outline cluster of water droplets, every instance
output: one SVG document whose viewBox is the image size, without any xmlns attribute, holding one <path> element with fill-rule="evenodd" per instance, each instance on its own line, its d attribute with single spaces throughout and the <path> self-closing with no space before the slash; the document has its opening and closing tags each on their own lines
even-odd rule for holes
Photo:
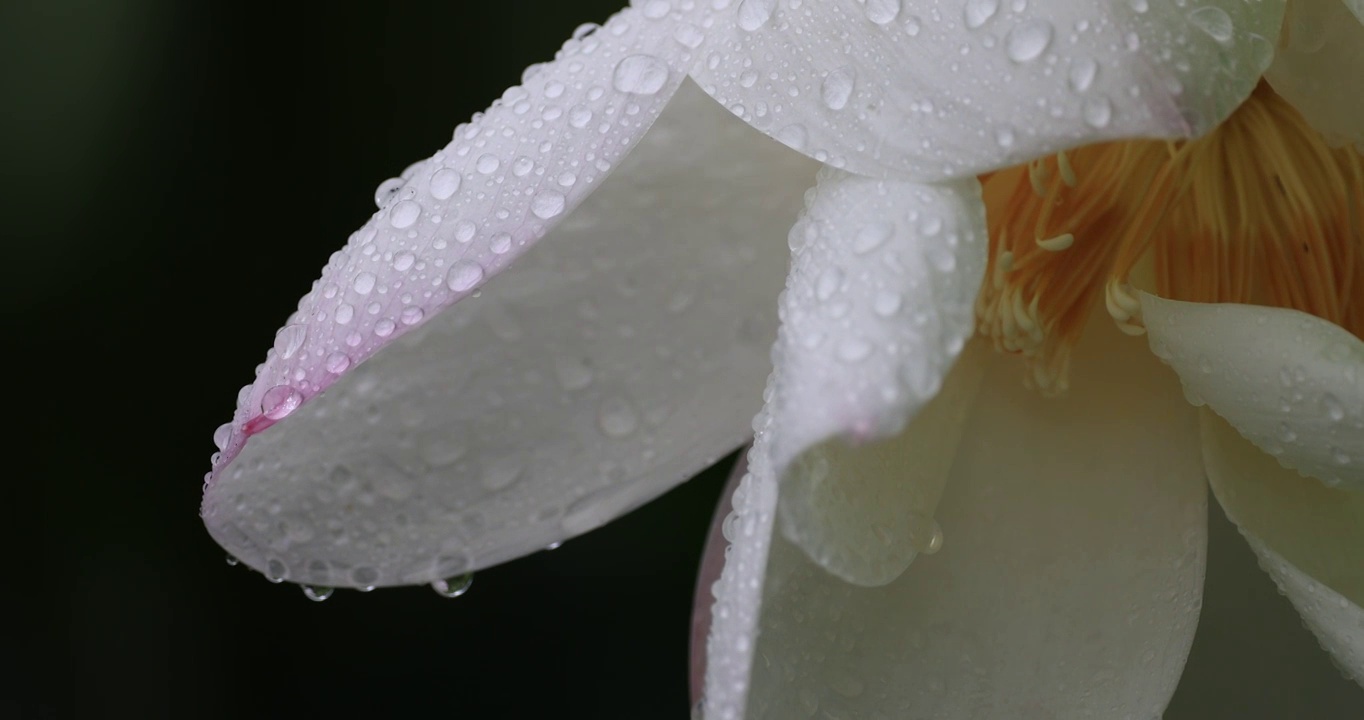
<svg viewBox="0 0 1364 720">
<path fill-rule="evenodd" d="M 612 171 L 663 109 L 704 36 L 697 24 L 703 9 L 689 0 L 653 0 L 623 11 L 602 25 L 583 25 L 550 62 L 526 69 L 522 84 L 506 91 L 488 110 L 456 128 L 448 146 L 375 188 L 376 213 L 330 260 L 278 334 L 252 384 L 242 388 L 233 420 L 214 431 L 215 452 L 205 486 L 272 471 L 258 462 L 227 465 L 241 452 L 247 439 L 290 416 L 381 348 L 426 323 L 436 312 L 471 294 L 541 237 Z M 269 551 L 248 538 L 259 533 L 285 536 L 285 545 L 303 543 L 334 529 L 280 521 L 278 528 L 223 527 L 218 537 L 254 565 L 268 563 Z M 277 576 L 293 580 L 326 579 L 328 585 L 366 586 L 372 572 L 376 583 L 395 581 L 372 568 L 329 568 L 285 567 Z M 632 434 L 645 420 L 627 400 L 604 401 L 600 413 L 601 432 L 618 437 Z M 341 482 L 334 486 L 358 499 L 411 494 L 412 488 L 354 486 Z M 254 501 L 239 494 L 216 504 L 206 500 L 204 514 L 213 530 L 215 511 L 237 512 Z M 490 467 L 482 476 L 498 490 L 517 482 L 519 469 Z M 569 385 L 590 381 L 591 370 L 566 367 L 562 379 Z M 448 443 L 427 453 L 435 460 L 457 457 L 460 449 Z M 373 468 L 320 468 L 364 477 Z"/>
<path fill-rule="evenodd" d="M 734 31 L 711 49 L 694 73 L 705 89 L 747 122 L 820 161 L 866 175 L 907 174 L 922 178 L 976 174 L 1080 144 L 1135 135 L 1181 136 L 1208 130 L 1248 94 L 1273 55 L 1266 37 L 1276 29 L 1281 3 L 1235 5 L 1178 3 L 1154 7 L 1146 0 L 1095 6 L 1007 0 L 941 0 L 913 4 L 898 0 L 832 0 L 828 2 L 742 0 L 732 5 Z"/>
</svg>

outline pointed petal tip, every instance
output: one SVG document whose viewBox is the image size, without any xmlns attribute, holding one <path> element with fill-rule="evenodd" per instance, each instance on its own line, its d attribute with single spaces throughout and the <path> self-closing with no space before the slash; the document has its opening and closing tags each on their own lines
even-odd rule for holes
<svg viewBox="0 0 1364 720">
<path fill-rule="evenodd" d="M 1152 351 L 1177 372 L 1191 401 L 1206 405 L 1229 421 L 1242 435 L 1287 467 L 1328 485 L 1364 491 L 1364 342 L 1337 325 L 1296 310 L 1236 304 L 1210 304 L 1173 301 L 1142 293 L 1142 310 Z"/>
</svg>

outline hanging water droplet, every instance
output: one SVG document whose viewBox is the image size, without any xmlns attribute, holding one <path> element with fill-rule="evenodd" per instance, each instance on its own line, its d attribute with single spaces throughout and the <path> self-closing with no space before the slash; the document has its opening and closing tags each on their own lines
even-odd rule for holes
<svg viewBox="0 0 1364 720">
<path fill-rule="evenodd" d="M 473 581 L 473 573 L 467 573 L 465 574 L 441 580 L 437 580 L 431 583 L 432 589 L 438 594 L 446 598 L 453 598 L 458 597 L 466 593 L 469 589 Z"/>
<path fill-rule="evenodd" d="M 396 195 L 405 182 L 402 178 L 390 178 L 380 183 L 377 187 L 374 196 L 375 205 L 382 210 Z"/>
<path fill-rule="evenodd" d="M 669 69 L 666 63 L 660 59 L 651 55 L 637 54 L 624 58 L 617 64 L 613 76 L 613 87 L 620 92 L 637 95 L 653 95 L 660 91 L 669 79 Z"/>
<path fill-rule="evenodd" d="M 235 557 L 229 554 L 225 558 L 226 564 L 229 566 L 234 567 L 238 566 L 240 561 Z"/>
<path fill-rule="evenodd" d="M 330 598 L 334 593 L 334 588 L 323 586 L 302 585 L 303 594 L 310 600 L 316 602 L 321 602 Z"/>
<path fill-rule="evenodd" d="M 270 582 L 278 584 L 282 582 L 287 576 L 287 567 L 279 559 L 272 559 L 267 562 L 267 566 L 265 576 Z"/>
</svg>

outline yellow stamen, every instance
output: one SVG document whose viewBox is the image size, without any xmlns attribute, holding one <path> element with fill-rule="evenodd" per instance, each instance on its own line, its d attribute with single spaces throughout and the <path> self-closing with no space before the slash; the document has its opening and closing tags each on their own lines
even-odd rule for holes
<svg viewBox="0 0 1364 720">
<path fill-rule="evenodd" d="M 1130 279 L 1138 263 L 1149 257 L 1155 272 L 1153 292 L 1186 301 L 1252 303 L 1294 308 L 1331 321 L 1364 338 L 1364 167 L 1358 149 L 1331 149 L 1289 104 L 1262 82 L 1250 99 L 1209 136 L 1191 142 L 1135 141 L 1095 145 L 994 173 L 983 181 L 990 229 L 990 270 L 976 305 L 979 331 L 994 340 L 998 349 L 1022 354 L 1030 363 L 1029 381 L 1045 392 L 1064 391 L 1070 353 L 1099 297 L 1121 329 L 1130 334 L 1141 334 L 1140 304 Z"/>
</svg>

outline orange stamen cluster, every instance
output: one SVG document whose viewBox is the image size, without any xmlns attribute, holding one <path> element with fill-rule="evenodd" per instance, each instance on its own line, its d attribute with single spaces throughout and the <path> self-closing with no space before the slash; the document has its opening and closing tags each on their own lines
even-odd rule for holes
<svg viewBox="0 0 1364 720">
<path fill-rule="evenodd" d="M 1364 167 L 1357 149 L 1329 147 L 1289 104 L 1263 83 L 1239 109 L 1210 135 L 1190 142 L 1132 141 L 1090 146 L 995 173 L 983 179 L 990 235 L 989 269 L 976 306 L 979 332 L 993 339 L 998 349 L 1021 354 L 1029 361 L 1029 383 L 1045 392 L 1064 392 L 1071 353 L 1099 297 L 1124 331 L 1141 334 L 1140 304 L 1131 283 L 1135 271 L 1150 268 L 1154 292 L 1164 297 L 1189 301 L 1251 303 L 1292 308 L 1317 315 L 1364 338 Z"/>
</svg>

